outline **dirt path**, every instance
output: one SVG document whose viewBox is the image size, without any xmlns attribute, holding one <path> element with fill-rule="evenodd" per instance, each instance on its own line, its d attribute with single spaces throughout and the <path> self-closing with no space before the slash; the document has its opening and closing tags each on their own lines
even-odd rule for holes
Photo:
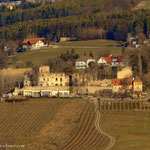
<svg viewBox="0 0 150 150">
<path fill-rule="evenodd" d="M 115 138 L 114 138 L 110 135 L 109 135 L 103 131 L 102 130 L 99 124 L 101 115 L 98 108 L 98 102 L 96 98 L 93 100 L 93 101 L 95 105 L 95 111 L 97 116 L 96 119 L 95 124 L 96 128 L 98 131 L 100 133 L 104 135 L 110 139 L 111 141 L 109 145 L 105 150 L 110 150 L 113 146 L 115 142 Z"/>
<path fill-rule="evenodd" d="M 87 49 L 92 49 L 90 48 L 97 49 L 103 48 L 105 47 L 95 46 L 62 46 L 60 47 L 67 48 L 79 48 L 84 49 L 82 48 Z"/>
</svg>

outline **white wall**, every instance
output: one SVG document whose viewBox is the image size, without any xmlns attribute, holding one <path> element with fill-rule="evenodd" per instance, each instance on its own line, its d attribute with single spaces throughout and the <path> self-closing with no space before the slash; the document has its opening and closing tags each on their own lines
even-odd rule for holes
<svg viewBox="0 0 150 150">
<path fill-rule="evenodd" d="M 79 61 L 75 63 L 76 69 L 85 69 L 87 67 L 87 63 L 84 61 Z"/>
<path fill-rule="evenodd" d="M 98 64 L 107 64 L 106 60 L 102 57 L 98 60 Z"/>
</svg>

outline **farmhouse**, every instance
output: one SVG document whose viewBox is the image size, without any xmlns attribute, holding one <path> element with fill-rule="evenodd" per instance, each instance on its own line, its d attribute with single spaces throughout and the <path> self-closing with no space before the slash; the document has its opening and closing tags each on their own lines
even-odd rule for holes
<svg viewBox="0 0 150 150">
<path fill-rule="evenodd" d="M 75 63 L 76 70 L 77 69 L 84 69 L 89 67 L 89 63 L 91 62 L 95 62 L 95 59 L 89 56 L 85 56 L 78 58 Z"/>
<path fill-rule="evenodd" d="M 113 88 L 113 92 L 118 93 L 124 93 L 125 91 L 129 92 L 133 91 L 131 92 L 137 93 L 141 93 L 143 90 L 142 85 L 143 87 L 142 82 L 139 77 L 134 78 L 136 79 L 132 78 L 130 78 L 118 79 L 116 78 L 112 80 Z"/>
<path fill-rule="evenodd" d="M 139 77 L 135 77 L 137 78 L 133 79 L 133 91 L 136 92 L 142 92 L 143 88 L 141 87 L 143 87 L 142 82 Z"/>
<path fill-rule="evenodd" d="M 22 47 L 26 49 L 35 50 L 39 49 L 45 46 L 46 46 L 45 43 L 45 38 L 43 37 L 41 38 L 37 38 L 29 39 L 25 39 L 22 43 Z"/>
<path fill-rule="evenodd" d="M 122 57 L 119 55 L 111 55 L 107 57 L 102 57 L 98 60 L 98 64 L 100 65 L 104 65 L 117 66 L 118 65 L 123 66 Z"/>
</svg>

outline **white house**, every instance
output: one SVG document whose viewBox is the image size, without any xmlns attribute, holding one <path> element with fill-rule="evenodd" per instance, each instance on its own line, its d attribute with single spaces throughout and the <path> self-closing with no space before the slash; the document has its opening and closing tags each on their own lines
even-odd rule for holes
<svg viewBox="0 0 150 150">
<path fill-rule="evenodd" d="M 101 57 L 98 61 L 98 64 L 105 65 L 107 64 L 107 60 L 106 62 L 105 57 Z"/>
<path fill-rule="evenodd" d="M 98 60 L 98 64 L 101 65 L 106 65 L 115 66 L 119 65 L 123 66 L 122 57 L 119 55 L 111 55 L 107 57 L 102 57 Z"/>
<path fill-rule="evenodd" d="M 78 58 L 75 63 L 76 70 L 77 69 L 84 69 L 89 67 L 89 63 L 91 62 L 95 62 L 95 59 L 89 56 L 85 56 Z"/>
<path fill-rule="evenodd" d="M 34 50 L 39 49 L 45 46 L 46 46 L 45 43 L 45 38 L 43 37 L 41 38 L 37 38 L 29 39 L 25 39 L 22 43 L 23 48 Z"/>
</svg>

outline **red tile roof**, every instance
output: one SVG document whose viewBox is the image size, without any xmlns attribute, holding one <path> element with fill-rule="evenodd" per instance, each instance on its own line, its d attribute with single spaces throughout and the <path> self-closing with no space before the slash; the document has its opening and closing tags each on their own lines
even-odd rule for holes
<svg viewBox="0 0 150 150">
<path fill-rule="evenodd" d="M 129 78 L 121 79 L 115 78 L 112 80 L 113 86 L 117 86 L 126 84 L 130 85 L 134 82 L 142 82 L 139 77 L 134 78 L 136 79 Z"/>
<path fill-rule="evenodd" d="M 119 55 L 111 55 L 107 57 L 102 57 L 104 58 L 106 62 L 122 62 L 122 57 Z"/>
<path fill-rule="evenodd" d="M 137 76 L 134 80 L 134 82 L 142 82 L 140 78 L 138 77 Z"/>
<path fill-rule="evenodd" d="M 117 86 L 126 84 L 131 85 L 133 81 L 133 79 L 132 78 L 120 79 L 115 78 L 115 79 L 112 80 L 113 86 Z"/>
<path fill-rule="evenodd" d="M 32 45 L 32 44 L 36 44 L 39 40 L 44 41 L 46 39 L 43 37 L 41 38 L 36 38 L 30 39 L 26 39 L 21 43 L 24 44 L 28 44 L 28 43 Z"/>
</svg>

